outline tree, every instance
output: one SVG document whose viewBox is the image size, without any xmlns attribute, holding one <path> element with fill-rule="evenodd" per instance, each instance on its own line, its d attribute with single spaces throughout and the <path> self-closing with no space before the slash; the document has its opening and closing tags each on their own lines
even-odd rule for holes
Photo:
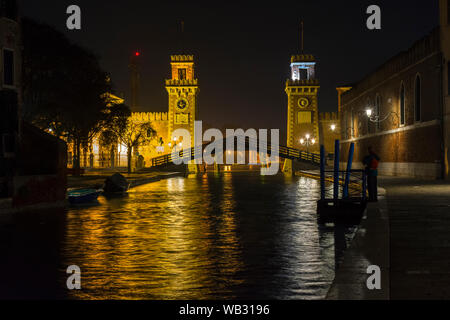
<svg viewBox="0 0 450 320">
<path fill-rule="evenodd" d="M 128 173 L 131 173 L 132 169 L 132 160 L 133 152 L 137 150 L 141 146 L 148 144 L 156 137 L 156 132 L 150 122 L 142 122 L 133 120 L 129 107 L 124 104 L 117 105 L 113 105 L 110 109 L 108 117 L 108 128 L 103 131 L 100 135 L 100 140 L 103 145 L 111 145 L 119 143 L 123 145 L 127 148 L 127 163 Z"/>
<path fill-rule="evenodd" d="M 104 92 L 111 92 L 111 86 L 107 73 L 102 70 L 96 56 L 87 50 L 70 42 L 62 33 L 47 25 L 38 23 L 28 19 L 22 19 L 22 25 L 23 41 L 24 45 L 23 60 L 24 115 L 25 119 L 42 129 L 51 129 L 55 135 L 65 138 L 73 142 L 74 160 L 74 170 L 79 173 L 81 148 L 86 148 L 94 136 L 101 132 L 111 118 Z"/>
<path fill-rule="evenodd" d="M 118 136 L 119 140 L 127 149 L 127 161 L 128 173 L 131 173 L 131 164 L 133 152 L 139 147 L 146 144 L 151 142 L 151 140 L 155 138 L 156 132 L 152 127 L 151 123 L 147 122 L 139 123 L 133 121 L 130 117 L 127 121 L 127 125 L 125 130 L 121 132 Z"/>
</svg>

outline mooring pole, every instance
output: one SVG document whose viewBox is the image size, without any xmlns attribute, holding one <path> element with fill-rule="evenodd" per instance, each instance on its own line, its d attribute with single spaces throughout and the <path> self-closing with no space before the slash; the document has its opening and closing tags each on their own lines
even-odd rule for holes
<svg viewBox="0 0 450 320">
<path fill-rule="evenodd" d="M 334 169 L 334 200 L 338 200 L 339 198 L 339 174 L 340 154 L 340 142 L 341 141 L 337 140 L 335 142 L 335 150 Z"/>
<path fill-rule="evenodd" d="M 352 167 L 353 158 L 354 154 L 354 150 L 355 146 L 354 143 L 351 143 L 349 151 L 347 167 L 345 181 L 343 192 L 343 198 L 348 198 L 349 196 L 349 191 L 350 175 Z"/>
<path fill-rule="evenodd" d="M 320 180 L 321 196 L 321 200 L 325 200 L 325 149 L 324 145 L 321 145 L 320 150 Z"/>
<path fill-rule="evenodd" d="M 366 201 L 367 199 L 367 176 L 365 171 L 363 171 L 362 176 L 362 197 L 363 201 Z"/>
</svg>

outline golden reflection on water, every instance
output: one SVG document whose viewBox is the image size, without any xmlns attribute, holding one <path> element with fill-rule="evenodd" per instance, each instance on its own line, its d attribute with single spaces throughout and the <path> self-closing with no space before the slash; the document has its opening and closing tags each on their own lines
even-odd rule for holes
<svg viewBox="0 0 450 320">
<path fill-rule="evenodd" d="M 68 212 L 65 241 L 63 245 L 63 265 L 79 265 L 82 271 L 82 291 L 71 291 L 74 298 L 87 299 L 159 299 L 163 300 L 194 299 L 226 299 L 241 298 L 240 292 L 246 292 L 249 286 L 266 288 L 278 282 L 277 277 L 290 284 L 288 289 L 281 282 L 276 294 L 267 296 L 279 298 L 319 297 L 332 279 L 332 234 L 320 235 L 315 216 L 315 202 L 318 198 L 317 181 L 303 178 L 278 178 L 275 182 L 263 177 L 254 178 L 246 187 L 246 179 L 236 179 L 231 173 L 218 176 L 210 175 L 191 178 L 172 178 L 133 189 L 126 198 L 99 198 L 100 204 L 94 207 L 72 209 Z M 272 271 L 268 259 L 275 259 L 276 266 Z M 261 196 L 260 192 L 266 192 L 267 196 Z"/>
<path fill-rule="evenodd" d="M 84 299 L 132 299 L 136 298 L 163 299 L 186 299 L 185 290 L 195 288 L 188 299 L 202 299 L 213 298 L 215 289 L 224 290 L 220 286 L 214 288 L 215 283 L 210 283 L 218 274 L 228 278 L 237 272 L 242 265 L 239 252 L 239 243 L 235 231 L 236 227 L 232 183 L 231 176 L 223 176 L 222 197 L 217 204 L 211 198 L 209 182 L 207 176 L 200 180 L 189 180 L 182 178 L 171 179 L 143 186 L 131 191 L 128 199 L 109 199 L 101 198 L 99 206 L 86 209 L 75 209 L 69 212 L 69 221 L 73 219 L 78 223 L 69 225 L 66 238 L 71 240 L 66 243 L 65 250 L 72 251 L 74 258 L 66 263 L 81 265 L 83 279 L 83 288 L 78 297 Z M 221 214 L 215 217 L 204 216 L 210 206 L 219 206 Z M 190 183 L 191 192 L 186 192 L 185 183 Z M 151 202 L 144 198 L 144 194 L 151 195 Z M 212 250 L 213 245 L 219 254 Z M 119 288 L 127 288 L 124 292 Z M 194 190 L 192 184 L 196 184 Z"/>
</svg>

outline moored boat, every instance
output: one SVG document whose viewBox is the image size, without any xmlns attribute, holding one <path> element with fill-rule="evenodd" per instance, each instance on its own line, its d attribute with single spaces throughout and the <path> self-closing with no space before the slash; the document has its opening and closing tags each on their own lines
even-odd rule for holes
<svg viewBox="0 0 450 320">
<path fill-rule="evenodd" d="M 68 198 L 69 202 L 73 205 L 80 204 L 92 203 L 96 201 L 98 197 L 103 191 L 102 189 L 78 189 L 74 190 L 70 190 L 68 193 Z"/>
<path fill-rule="evenodd" d="M 117 173 L 107 178 L 105 181 L 104 187 L 103 188 L 105 193 L 110 194 L 126 194 L 130 186 L 130 182 L 122 175 L 118 173 Z"/>
</svg>

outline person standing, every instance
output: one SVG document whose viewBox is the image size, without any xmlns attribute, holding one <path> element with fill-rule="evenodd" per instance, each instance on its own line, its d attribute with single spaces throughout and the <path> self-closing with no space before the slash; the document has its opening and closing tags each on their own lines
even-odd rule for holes
<svg viewBox="0 0 450 320">
<path fill-rule="evenodd" d="M 380 159 L 378 155 L 374 151 L 372 147 L 368 147 L 368 155 L 364 158 L 363 163 L 365 166 L 369 195 L 369 200 L 374 202 L 378 201 L 378 185 L 377 181 L 378 173 L 378 168 Z"/>
</svg>

